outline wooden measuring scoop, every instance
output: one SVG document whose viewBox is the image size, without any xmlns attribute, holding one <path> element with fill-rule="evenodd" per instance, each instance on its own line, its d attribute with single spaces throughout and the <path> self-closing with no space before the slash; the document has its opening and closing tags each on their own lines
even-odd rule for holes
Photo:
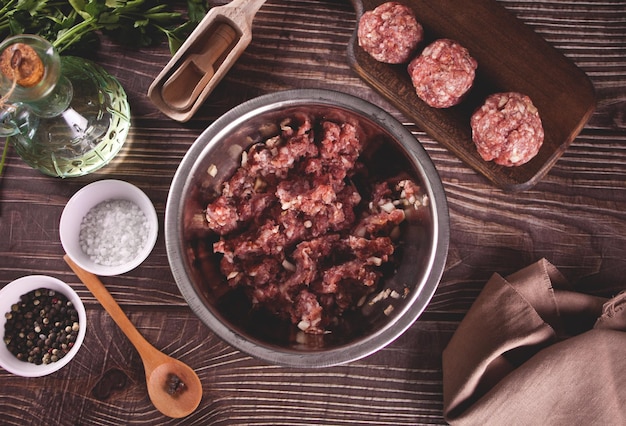
<svg viewBox="0 0 626 426">
<path fill-rule="evenodd" d="M 237 36 L 235 29 L 225 23 L 218 26 L 200 52 L 190 54 L 172 75 L 164 83 L 161 90 L 161 95 L 165 104 L 178 111 L 185 111 L 190 109 L 201 93 L 215 74 L 215 67 L 219 66 L 218 59 L 225 53 Z"/>
<path fill-rule="evenodd" d="M 153 82 L 148 91 L 148 97 L 163 113 L 178 121 L 185 122 L 191 118 L 247 47 L 252 39 L 251 27 L 254 16 L 266 0 L 234 0 L 227 5 L 211 8 L 204 18 Z"/>
<path fill-rule="evenodd" d="M 199 378 L 192 368 L 182 362 L 163 353 L 150 344 L 137 330 L 97 276 L 83 269 L 74 262 L 68 255 L 64 255 L 65 261 L 106 310 L 138 351 L 144 365 L 148 394 L 154 406 L 164 415 L 174 418 L 182 418 L 192 413 L 198 406 L 201 400 L 203 391 Z"/>
</svg>

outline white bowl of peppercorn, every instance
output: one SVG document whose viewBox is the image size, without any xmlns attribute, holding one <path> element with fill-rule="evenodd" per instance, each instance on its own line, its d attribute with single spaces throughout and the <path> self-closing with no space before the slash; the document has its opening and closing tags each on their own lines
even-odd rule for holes
<svg viewBox="0 0 626 426">
<path fill-rule="evenodd" d="M 84 339 L 86 331 L 86 315 L 84 306 L 78 295 L 70 286 L 56 278 L 43 275 L 32 275 L 19 278 L 8 284 L 0 290 L 0 323 L 4 341 L 0 346 L 0 366 L 11 373 L 26 377 L 44 376 L 57 371 L 69 363 L 77 353 Z"/>
<path fill-rule="evenodd" d="M 61 242 L 66 253 L 80 267 L 96 275 L 105 276 L 119 275 L 128 272 L 141 264 L 150 254 L 156 242 L 158 234 L 158 218 L 153 204 L 148 196 L 139 188 L 127 182 L 119 180 L 108 179 L 94 182 L 80 189 L 67 203 L 60 218 L 59 230 Z"/>
</svg>

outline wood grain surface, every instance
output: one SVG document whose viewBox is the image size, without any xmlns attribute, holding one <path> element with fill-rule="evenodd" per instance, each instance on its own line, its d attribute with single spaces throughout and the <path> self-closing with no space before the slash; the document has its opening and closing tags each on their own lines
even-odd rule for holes
<svg viewBox="0 0 626 426">
<path fill-rule="evenodd" d="M 68 425 L 173 424 L 198 425 L 388 425 L 443 424 L 441 353 L 491 273 L 509 274 L 545 256 L 570 278 L 576 289 L 598 295 L 612 295 L 626 288 L 626 31 L 626 1 L 504 0 L 498 2 L 583 70 L 593 83 L 598 106 L 586 126 L 545 176 L 531 190 L 509 194 L 472 169 L 402 113 L 352 71 L 347 61 L 347 48 L 356 24 L 356 13 L 350 0 L 268 0 L 255 17 L 252 43 L 195 117 L 184 125 L 167 118 L 152 105 L 146 95 L 148 87 L 171 56 L 165 44 L 141 50 L 125 49 L 105 39 L 93 58 L 121 81 L 129 96 L 132 113 L 131 135 L 120 156 L 104 169 L 89 176 L 65 180 L 50 178 L 30 169 L 11 149 L 0 183 L 0 287 L 23 275 L 38 273 L 56 277 L 75 287 L 87 307 L 88 327 L 84 345 L 71 363 L 60 371 L 44 378 L 20 378 L 0 369 L 0 424 L 13 425 Z M 294 88 L 326 88 L 347 92 L 381 106 L 400 120 L 426 148 L 441 176 L 449 202 L 451 217 L 451 241 L 447 266 L 440 285 L 424 314 L 404 335 L 384 349 L 360 361 L 346 365 L 318 370 L 293 369 L 268 365 L 227 346 L 196 318 L 180 295 L 168 265 L 162 231 L 166 198 L 172 177 L 185 152 L 205 127 L 232 107 L 259 94 Z M 122 178 L 142 188 L 154 202 L 162 229 L 155 248 L 145 263 L 131 273 L 101 279 L 135 325 L 154 346 L 196 368 L 205 394 L 198 410 L 182 421 L 165 418 L 149 404 L 140 357 L 106 313 L 64 263 L 58 233 L 59 218 L 66 201 L 85 184 L 104 178 Z"/>
</svg>

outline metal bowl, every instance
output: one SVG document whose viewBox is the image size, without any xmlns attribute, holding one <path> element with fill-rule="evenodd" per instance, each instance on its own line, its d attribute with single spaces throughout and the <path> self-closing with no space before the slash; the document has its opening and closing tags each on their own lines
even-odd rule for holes
<svg viewBox="0 0 626 426">
<path fill-rule="evenodd" d="M 291 90 L 262 96 L 241 104 L 218 119 L 199 136 L 183 159 L 173 179 L 166 206 L 165 234 L 168 259 L 175 279 L 182 294 L 195 314 L 222 339 L 245 353 L 274 364 L 298 367 L 323 367 L 350 362 L 369 355 L 391 343 L 416 321 L 428 304 L 438 285 L 445 266 L 449 241 L 449 220 L 447 202 L 440 178 L 427 153 L 413 135 L 388 113 L 365 101 L 347 94 L 323 90 Z M 347 326 L 328 334 L 312 335 L 299 332 L 296 327 L 265 317 L 259 317 L 236 291 L 229 291 L 225 279 L 219 271 L 219 257 L 210 251 L 199 253 L 195 248 L 199 240 L 208 238 L 194 230 L 193 221 L 202 217 L 210 196 L 221 189 L 221 185 L 240 165 L 241 153 L 254 143 L 268 138 L 283 118 L 305 113 L 311 116 L 356 124 L 367 144 L 361 159 L 369 169 L 383 175 L 406 171 L 421 185 L 429 200 L 428 208 L 417 217 L 409 218 L 404 225 L 401 257 L 394 274 L 381 284 L 388 294 L 393 290 L 408 287 L 410 291 L 405 297 L 393 298 L 355 316 Z M 392 303 L 394 310 L 386 309 Z"/>
</svg>

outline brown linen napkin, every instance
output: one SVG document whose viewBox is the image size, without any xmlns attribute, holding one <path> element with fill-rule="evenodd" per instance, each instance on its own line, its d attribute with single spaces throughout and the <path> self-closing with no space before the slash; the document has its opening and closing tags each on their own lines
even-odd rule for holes
<svg viewBox="0 0 626 426">
<path fill-rule="evenodd" d="M 444 417 L 452 425 L 596 425 L 626 425 L 626 292 L 610 300 L 571 291 L 566 280 L 552 264 L 543 259 L 505 278 L 497 274 L 492 276 L 466 315 L 443 353 Z"/>
</svg>

